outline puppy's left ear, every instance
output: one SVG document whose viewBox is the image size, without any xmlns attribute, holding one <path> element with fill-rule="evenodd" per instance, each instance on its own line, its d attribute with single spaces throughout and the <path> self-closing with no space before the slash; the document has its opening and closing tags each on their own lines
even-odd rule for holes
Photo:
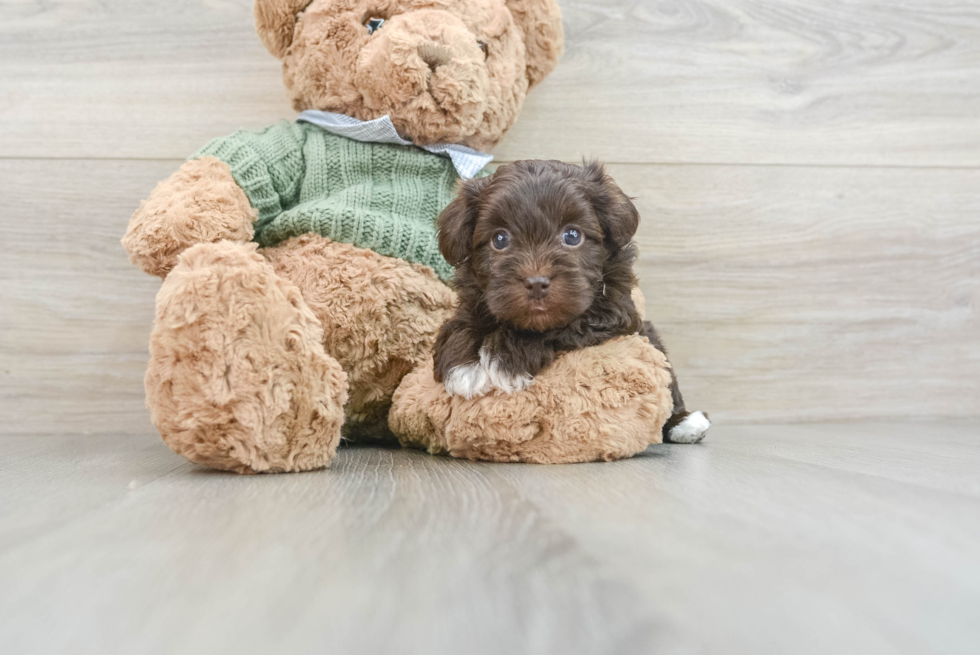
<svg viewBox="0 0 980 655">
<path fill-rule="evenodd" d="M 460 182 L 457 195 L 441 213 L 437 220 L 438 239 L 440 252 L 450 265 L 457 267 L 469 257 L 472 249 L 472 242 L 479 210 L 480 195 L 489 182 L 492 176 Z"/>
<path fill-rule="evenodd" d="M 621 248 L 629 244 L 638 229 L 639 219 L 638 211 L 632 201 L 612 179 L 606 172 L 602 164 L 595 161 L 586 161 L 583 165 L 583 170 L 588 183 L 588 191 L 595 211 L 603 230 L 606 242 L 616 248 Z"/>
</svg>

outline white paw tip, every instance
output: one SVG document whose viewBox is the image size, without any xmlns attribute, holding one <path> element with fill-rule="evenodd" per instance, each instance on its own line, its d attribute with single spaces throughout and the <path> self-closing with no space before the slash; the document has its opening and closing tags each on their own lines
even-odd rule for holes
<svg viewBox="0 0 980 655">
<path fill-rule="evenodd" d="M 702 440 L 711 424 L 708 418 L 701 411 L 697 411 L 690 414 L 670 430 L 669 435 L 670 441 L 677 443 L 696 443 Z"/>
<path fill-rule="evenodd" d="M 480 361 L 489 379 L 489 383 L 491 387 L 496 388 L 506 393 L 513 393 L 525 390 L 530 386 L 533 381 L 533 377 L 527 374 L 521 375 L 513 375 L 507 374 L 501 371 L 497 360 L 493 359 L 485 349 L 481 349 L 480 354 Z"/>
<path fill-rule="evenodd" d="M 444 381 L 444 385 L 448 394 L 461 396 L 467 399 L 482 395 L 489 389 L 489 379 L 487 373 L 481 363 L 475 361 L 474 363 L 455 367 L 450 370 Z"/>
</svg>

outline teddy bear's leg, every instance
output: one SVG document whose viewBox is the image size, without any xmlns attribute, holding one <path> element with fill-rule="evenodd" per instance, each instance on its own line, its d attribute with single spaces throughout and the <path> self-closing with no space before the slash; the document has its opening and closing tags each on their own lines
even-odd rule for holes
<svg viewBox="0 0 980 655">
<path fill-rule="evenodd" d="M 211 156 L 185 162 L 169 179 L 160 183 L 134 213 L 122 242 L 134 264 L 149 274 L 165 277 L 175 265 L 181 252 L 196 244 L 227 240 L 246 244 L 254 235 L 253 224 L 257 216 L 244 192 L 235 181 L 228 165 Z"/>
<path fill-rule="evenodd" d="M 404 376 L 428 358 L 440 327 L 454 312 L 455 295 L 430 269 L 347 244 L 334 242 L 321 236 L 310 234 L 291 239 L 276 247 L 261 250 L 279 275 L 296 285 L 323 326 L 323 345 L 326 353 L 338 361 L 348 376 L 350 390 L 344 437 L 363 439 L 392 439 L 387 422 L 392 395 Z"/>
<path fill-rule="evenodd" d="M 184 252 L 158 292 L 156 318 L 150 341 L 150 360 L 145 380 L 148 408 L 165 442 L 176 452 L 199 464 L 242 473 L 298 471 L 328 466 L 340 441 L 347 391 L 346 376 L 339 364 L 322 350 L 322 327 L 294 285 L 279 277 L 254 246 L 225 241 L 193 246 Z"/>
</svg>

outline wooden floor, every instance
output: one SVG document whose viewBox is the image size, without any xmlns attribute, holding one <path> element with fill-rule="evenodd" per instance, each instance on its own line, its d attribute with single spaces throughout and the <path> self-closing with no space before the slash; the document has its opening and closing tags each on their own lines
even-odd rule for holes
<svg viewBox="0 0 980 655">
<path fill-rule="evenodd" d="M 614 463 L 563 466 L 493 465 L 437 458 L 418 452 L 364 448 L 343 450 L 332 469 L 308 474 L 242 477 L 203 470 L 174 455 L 153 435 L 0 438 L 0 632 L 4 653 L 563 653 L 861 653 L 976 654 L 980 632 L 980 422 L 719 426 L 703 446 L 654 446 L 636 459 Z"/>
</svg>

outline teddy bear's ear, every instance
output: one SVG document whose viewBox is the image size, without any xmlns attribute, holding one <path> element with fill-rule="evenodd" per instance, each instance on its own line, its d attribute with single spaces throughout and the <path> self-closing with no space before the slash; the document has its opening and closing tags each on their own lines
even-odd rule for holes
<svg viewBox="0 0 980 655">
<path fill-rule="evenodd" d="M 564 37 L 560 9 L 556 0 L 506 0 L 507 5 L 517 24 L 524 32 L 527 57 L 527 75 L 530 87 L 536 85 L 554 69 L 562 53 Z"/>
<path fill-rule="evenodd" d="M 253 8 L 256 27 L 259 37 L 270 53 L 281 59 L 292 42 L 297 16 L 303 10 L 310 4 L 313 0 L 256 0 Z"/>
</svg>

